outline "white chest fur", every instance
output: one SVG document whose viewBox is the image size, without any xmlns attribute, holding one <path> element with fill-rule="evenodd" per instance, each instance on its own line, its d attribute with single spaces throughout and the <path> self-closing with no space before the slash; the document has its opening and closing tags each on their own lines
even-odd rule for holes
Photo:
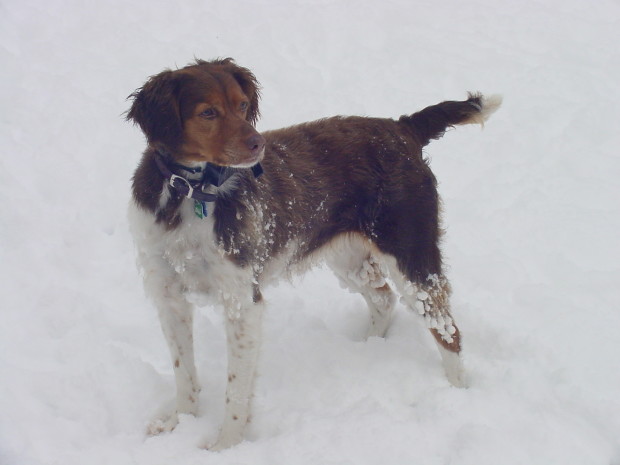
<svg viewBox="0 0 620 465">
<path fill-rule="evenodd" d="M 224 296 L 246 288 L 249 295 L 254 277 L 251 268 L 240 268 L 227 255 L 215 236 L 213 214 L 201 219 L 195 215 L 193 201 L 185 199 L 180 207 L 181 222 L 176 228 L 168 230 L 162 225 L 157 223 L 153 214 L 141 208 L 132 201 L 129 208 L 130 227 L 136 244 L 138 264 L 143 273 L 148 294 L 156 298 L 167 288 L 174 286 L 184 294 L 200 295 L 207 298 L 207 303 L 221 303 Z"/>
</svg>

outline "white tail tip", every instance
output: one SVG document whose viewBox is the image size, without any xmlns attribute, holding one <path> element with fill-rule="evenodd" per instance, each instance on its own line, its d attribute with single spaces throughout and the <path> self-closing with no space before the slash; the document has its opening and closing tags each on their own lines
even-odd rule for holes
<svg viewBox="0 0 620 465">
<path fill-rule="evenodd" d="M 480 104 L 475 106 L 479 108 L 479 112 L 474 114 L 461 124 L 479 124 L 484 128 L 484 124 L 497 109 L 501 106 L 502 100 L 502 95 L 496 94 L 487 97 L 480 94 L 470 94 L 470 97 L 478 97 Z"/>
</svg>

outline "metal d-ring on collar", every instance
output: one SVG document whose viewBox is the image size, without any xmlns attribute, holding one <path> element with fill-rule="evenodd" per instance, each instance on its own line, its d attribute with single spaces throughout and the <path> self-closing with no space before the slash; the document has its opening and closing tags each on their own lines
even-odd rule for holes
<svg viewBox="0 0 620 465">
<path fill-rule="evenodd" d="M 207 163 L 202 178 L 194 181 L 173 173 L 164 160 L 164 155 L 158 151 L 155 157 L 156 164 L 163 176 L 167 179 L 170 186 L 183 196 L 202 202 L 214 202 L 217 198 L 216 194 L 205 193 L 204 190 L 209 185 L 219 187 L 238 170 Z M 199 167 L 188 167 L 175 163 L 171 165 L 192 173 L 199 173 L 204 170 Z M 259 163 L 250 168 L 255 178 L 259 177 L 264 171 Z"/>
<path fill-rule="evenodd" d="M 217 195 L 205 193 L 199 187 L 203 184 L 202 180 L 193 182 L 183 177 L 173 173 L 164 161 L 162 156 L 158 153 L 155 157 L 156 163 L 161 173 L 167 180 L 171 187 L 182 196 L 202 202 L 212 202 L 217 199 Z"/>
<path fill-rule="evenodd" d="M 169 185 L 179 191 L 183 191 L 186 186 L 187 193 L 181 192 L 188 198 L 194 198 L 194 189 L 189 181 L 181 176 L 175 174 L 171 174 L 169 181 Z M 175 180 L 179 180 L 186 185 L 182 187 L 178 182 L 175 186 Z"/>
</svg>

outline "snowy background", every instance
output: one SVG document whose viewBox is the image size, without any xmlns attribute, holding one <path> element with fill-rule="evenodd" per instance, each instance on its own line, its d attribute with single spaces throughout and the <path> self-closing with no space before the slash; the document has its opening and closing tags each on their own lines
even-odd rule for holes
<svg viewBox="0 0 620 465">
<path fill-rule="evenodd" d="M 379 464 L 543 464 L 620 465 L 620 157 L 620 3 L 616 0 L 469 0 L 381 0 L 232 0 L 168 2 L 1 0 L 0 5 L 0 297 L 0 465 Z M 300 281 L 265 290 L 269 305 L 252 421 L 246 443 L 218 454 L 196 448 L 202 441 L 214 439 L 223 414 L 225 363 L 221 314 L 210 307 L 197 311 L 197 362 L 203 387 L 201 416 L 184 418 L 173 433 L 147 439 L 144 426 L 173 395 L 172 369 L 155 313 L 143 295 L 126 218 L 129 181 L 145 143 L 140 131 L 123 121 L 128 95 L 154 73 L 192 61 L 227 56 L 252 69 L 263 85 L 261 129 L 275 128 L 334 114 L 350 114 L 395 117 L 447 99 L 462 99 L 468 90 L 504 94 L 504 104 L 484 128 L 460 127 L 426 148 L 445 203 L 445 253 L 454 290 L 453 310 L 464 336 L 465 362 L 471 387 L 463 391 L 447 385 L 433 341 L 417 317 L 399 307 L 387 339 L 362 340 L 368 318 L 362 298 L 342 291 L 328 270 L 317 269 Z"/>
</svg>

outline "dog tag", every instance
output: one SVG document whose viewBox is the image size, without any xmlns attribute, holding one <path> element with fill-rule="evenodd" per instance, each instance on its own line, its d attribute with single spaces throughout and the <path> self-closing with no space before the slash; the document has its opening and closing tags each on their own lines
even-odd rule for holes
<svg viewBox="0 0 620 465">
<path fill-rule="evenodd" d="M 195 200 L 194 209 L 195 215 L 201 219 L 207 217 L 207 207 L 206 202 L 202 202 L 197 200 Z"/>
</svg>

